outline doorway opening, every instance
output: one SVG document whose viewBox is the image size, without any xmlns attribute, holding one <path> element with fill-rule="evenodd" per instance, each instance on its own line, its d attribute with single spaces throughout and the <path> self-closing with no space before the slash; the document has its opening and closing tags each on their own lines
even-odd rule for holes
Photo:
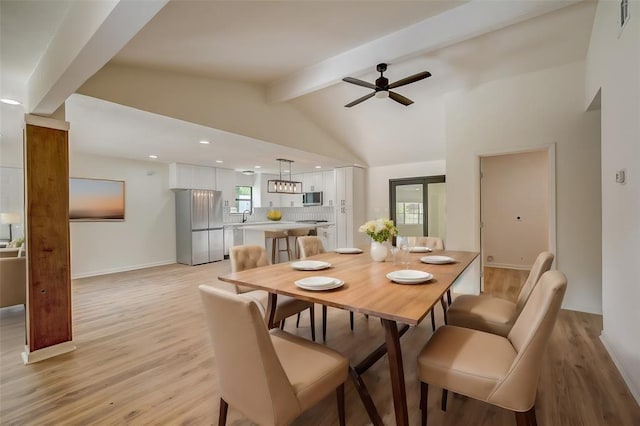
<svg viewBox="0 0 640 426">
<path fill-rule="evenodd" d="M 446 196 L 445 187 L 445 175 L 395 179 L 389 181 L 390 217 L 398 229 L 398 234 L 402 236 L 436 236 L 445 239 L 446 234 L 445 211 Z"/>
<path fill-rule="evenodd" d="M 520 287 L 521 278 L 526 276 L 538 254 L 543 251 L 550 251 L 555 254 L 555 145 L 541 149 L 480 156 L 480 231 L 481 291 L 493 293 L 493 289 L 485 287 L 490 281 L 487 277 L 497 275 L 513 277 L 512 285 L 500 286 L 500 296 L 510 300 L 517 297 Z"/>
</svg>

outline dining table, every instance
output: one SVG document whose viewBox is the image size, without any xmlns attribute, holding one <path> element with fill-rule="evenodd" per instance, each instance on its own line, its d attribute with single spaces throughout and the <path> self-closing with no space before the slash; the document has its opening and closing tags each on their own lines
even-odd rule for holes
<svg viewBox="0 0 640 426">
<path fill-rule="evenodd" d="M 385 341 L 358 364 L 350 366 L 350 374 L 371 420 L 374 425 L 383 425 L 382 420 L 362 378 L 363 373 L 387 353 L 396 421 L 396 425 L 408 425 L 408 415 L 405 382 L 400 338 L 410 326 L 417 326 L 439 302 L 445 307 L 443 296 L 456 280 L 478 256 L 479 252 L 443 250 L 430 253 L 410 253 L 409 269 L 431 273 L 433 278 L 423 283 L 411 284 L 399 284 L 390 280 L 386 275 L 403 267 L 390 261 L 373 261 L 366 249 L 361 253 L 344 254 L 335 252 L 324 253 L 304 259 L 325 262 L 331 266 L 321 270 L 299 270 L 292 267 L 294 262 L 279 263 L 220 276 L 219 280 L 270 292 L 265 320 L 270 328 L 277 327 L 273 320 L 278 295 L 284 295 L 311 302 L 380 318 L 385 330 Z M 340 287 L 324 291 L 309 290 L 298 287 L 294 282 L 313 276 L 331 277 L 344 282 Z M 453 262 L 442 264 L 424 264 L 422 258 L 429 255 L 448 256 Z"/>
</svg>

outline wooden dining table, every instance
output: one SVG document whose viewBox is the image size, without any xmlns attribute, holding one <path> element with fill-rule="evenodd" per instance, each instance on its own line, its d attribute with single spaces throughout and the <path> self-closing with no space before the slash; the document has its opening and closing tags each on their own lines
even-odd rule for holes
<svg viewBox="0 0 640 426">
<path fill-rule="evenodd" d="M 323 261 L 332 264 L 327 270 L 303 271 L 292 268 L 291 262 L 275 264 L 220 276 L 219 280 L 269 292 L 266 320 L 270 327 L 277 326 L 272 322 L 278 294 L 285 295 L 307 301 L 380 318 L 385 330 L 385 342 L 357 365 L 349 367 L 351 376 L 373 424 L 382 425 L 382 420 L 362 378 L 362 374 L 386 353 L 388 358 L 396 421 L 396 425 L 408 425 L 408 414 L 400 338 L 408 328 L 419 324 L 436 304 L 443 303 L 443 296 L 456 280 L 474 260 L 478 256 L 477 252 L 444 250 L 431 253 L 411 253 L 409 269 L 428 272 L 434 275 L 430 281 L 420 284 L 398 284 L 389 280 L 385 275 L 402 268 L 389 261 L 375 263 L 366 251 L 360 254 L 339 254 L 334 252 L 324 253 L 304 259 Z M 326 276 L 343 280 L 345 284 L 336 289 L 325 291 L 311 291 L 296 287 L 295 281 L 312 276 Z M 423 263 L 420 259 L 431 254 L 448 256 L 454 259 L 453 263 L 436 265 Z"/>
</svg>

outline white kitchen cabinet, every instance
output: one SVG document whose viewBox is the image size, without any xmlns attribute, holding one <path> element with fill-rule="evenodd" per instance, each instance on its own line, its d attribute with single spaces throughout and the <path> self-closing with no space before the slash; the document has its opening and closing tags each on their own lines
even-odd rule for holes
<svg viewBox="0 0 640 426">
<path fill-rule="evenodd" d="M 284 205 L 282 200 L 281 194 L 277 193 L 270 193 L 267 191 L 268 185 L 268 180 L 279 179 L 279 175 L 260 174 L 260 207 L 280 207 Z"/>
<path fill-rule="evenodd" d="M 336 225 L 328 225 L 324 226 L 317 226 L 317 236 L 322 242 L 325 251 L 332 251 L 336 249 Z"/>
<path fill-rule="evenodd" d="M 305 173 L 303 183 L 303 192 L 322 192 L 324 187 L 323 178 L 322 172 L 315 172 L 313 173 Z"/>
<path fill-rule="evenodd" d="M 336 169 L 336 199 L 337 203 L 335 207 L 336 223 L 336 243 L 338 247 L 352 247 L 366 244 L 366 239 L 363 235 L 358 233 L 359 226 L 365 222 L 365 217 L 364 213 L 365 205 L 365 194 L 364 169 L 356 167 L 344 167 Z"/>
<path fill-rule="evenodd" d="M 216 189 L 222 192 L 223 207 L 230 207 L 235 206 L 235 187 L 237 183 L 236 180 L 236 173 L 234 170 L 221 168 L 216 168 Z"/>
<path fill-rule="evenodd" d="M 335 174 L 334 170 L 322 172 L 323 184 L 323 206 L 327 206 L 332 207 L 336 205 L 336 191 Z"/>
<path fill-rule="evenodd" d="M 234 229 L 230 227 L 226 227 L 225 226 L 223 236 L 224 234 L 224 256 L 229 256 L 229 249 L 234 246 Z"/>
<path fill-rule="evenodd" d="M 169 166 L 170 189 L 195 189 L 216 190 L 216 183 L 215 168 L 209 167 L 178 163 L 171 163 Z"/>
</svg>

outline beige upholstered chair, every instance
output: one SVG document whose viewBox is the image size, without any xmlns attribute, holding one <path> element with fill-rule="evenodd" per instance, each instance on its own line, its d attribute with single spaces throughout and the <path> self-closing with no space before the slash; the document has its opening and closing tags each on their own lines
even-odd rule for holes
<svg viewBox="0 0 640 426">
<path fill-rule="evenodd" d="M 423 237 L 416 237 L 412 245 L 422 247 L 428 247 L 434 250 L 444 250 L 444 243 L 442 239 L 438 237 L 429 236 Z"/>
<path fill-rule="evenodd" d="M 545 349 L 555 323 L 567 285 L 566 277 L 560 271 L 547 271 L 541 278 L 507 337 L 460 327 L 447 325 L 438 329 L 418 355 L 417 371 L 421 386 L 420 406 L 422 413 L 422 426 L 426 425 L 428 385 L 434 385 L 443 389 L 442 410 L 446 409 L 447 390 L 489 403 L 515 412 L 518 425 L 535 425 L 535 403 L 538 379 Z"/>
<path fill-rule="evenodd" d="M 333 350 L 318 344 L 297 337 L 276 329 L 269 332 L 255 303 L 226 291 L 206 286 L 199 286 L 200 292 L 213 345 L 218 383 L 221 396 L 219 418 L 219 425 L 225 425 L 229 404 L 253 422 L 262 425 L 287 425 L 303 412 L 319 402 L 335 390 L 337 394 L 340 425 L 345 425 L 344 400 L 344 384 L 348 375 L 348 360 Z"/>
<path fill-rule="evenodd" d="M 527 279 L 521 289 L 516 303 L 503 299 L 486 295 L 459 295 L 450 306 L 447 313 L 449 325 L 454 325 L 484 331 L 503 336 L 507 336 L 527 301 L 533 289 L 543 273 L 549 270 L 555 256 L 549 252 L 542 252 L 537 256 Z"/>
<path fill-rule="evenodd" d="M 229 252 L 232 272 L 239 272 L 245 270 L 268 265 L 269 259 L 265 248 L 258 245 L 241 245 L 232 247 Z M 282 295 L 278 295 L 277 300 L 277 304 L 273 322 L 284 327 L 284 320 L 288 317 L 308 309 L 310 310 L 310 323 L 312 339 L 315 341 L 315 315 L 314 304 L 287 296 Z M 253 300 L 257 302 L 261 308 L 263 313 L 266 311 L 268 296 L 267 291 L 257 290 L 244 286 L 235 285 L 236 294 L 241 294 L 244 298 Z"/>
<path fill-rule="evenodd" d="M 298 245 L 301 259 L 322 253 L 326 253 L 322 241 L 316 236 L 303 236 L 298 238 Z M 322 331 L 323 341 L 326 341 L 326 332 L 327 310 L 327 306 L 322 305 Z M 350 329 L 354 331 L 354 313 L 350 311 Z M 299 322 L 299 315 L 297 320 Z"/>
<path fill-rule="evenodd" d="M 0 258 L 0 308 L 17 305 L 26 305 L 26 257 L 15 257 Z"/>
</svg>

